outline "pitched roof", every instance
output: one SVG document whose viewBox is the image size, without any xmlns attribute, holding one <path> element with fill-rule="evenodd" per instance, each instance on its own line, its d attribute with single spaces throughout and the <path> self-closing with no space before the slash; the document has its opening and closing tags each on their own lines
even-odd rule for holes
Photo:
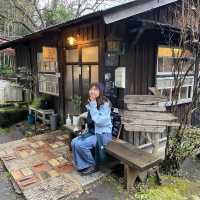
<svg viewBox="0 0 200 200">
<path fill-rule="evenodd" d="M 10 47 L 14 47 L 15 45 L 20 43 L 23 42 L 27 42 L 31 40 L 36 38 L 40 38 L 45 33 L 53 32 L 67 27 L 76 24 L 83 22 L 84 22 L 91 19 L 103 17 L 104 20 L 106 24 L 112 23 L 138 14 L 160 7 L 171 3 L 177 2 L 179 0 L 131 0 L 133 1 L 123 4 L 107 9 L 103 11 L 99 11 L 71 20 L 64 23 L 59 24 L 47 27 L 38 31 L 11 41 L 5 42 L 7 43 L 0 44 L 0 50 Z"/>
</svg>

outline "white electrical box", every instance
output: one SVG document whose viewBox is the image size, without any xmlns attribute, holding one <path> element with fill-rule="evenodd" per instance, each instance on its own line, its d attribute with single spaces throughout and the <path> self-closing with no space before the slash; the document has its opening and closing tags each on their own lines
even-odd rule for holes
<svg viewBox="0 0 200 200">
<path fill-rule="evenodd" d="M 116 67 L 115 74 L 115 86 L 119 88 L 125 88 L 126 84 L 126 68 L 124 67 L 118 67 L 117 69 Z"/>
</svg>

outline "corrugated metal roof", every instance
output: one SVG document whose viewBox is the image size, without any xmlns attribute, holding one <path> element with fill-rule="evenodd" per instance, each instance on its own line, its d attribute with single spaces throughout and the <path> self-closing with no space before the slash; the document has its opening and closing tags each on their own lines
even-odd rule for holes
<svg viewBox="0 0 200 200">
<path fill-rule="evenodd" d="M 108 9 L 103 11 L 98 11 L 72 20 L 43 29 L 33 33 L 17 39 L 1 44 L 0 45 L 0 50 L 10 47 L 13 47 L 22 42 L 27 42 L 33 39 L 42 37 L 44 33 L 46 33 L 56 31 L 60 29 L 66 28 L 68 26 L 92 19 L 97 17 L 104 17 L 105 23 L 109 24 L 110 23 L 129 17 L 139 14 L 158 7 L 172 3 L 177 1 L 179 0 L 136 0 L 120 5 Z"/>
<path fill-rule="evenodd" d="M 170 4 L 175 2 L 179 0 L 137 0 L 135 1 L 130 3 L 124 4 L 124 6 L 120 6 L 115 12 L 113 9 L 109 11 L 109 9 L 104 15 L 104 20 L 106 24 L 109 24 L 129 17 L 134 16 L 138 14 L 143 13 L 150 10 L 163 6 L 169 4 Z"/>
</svg>

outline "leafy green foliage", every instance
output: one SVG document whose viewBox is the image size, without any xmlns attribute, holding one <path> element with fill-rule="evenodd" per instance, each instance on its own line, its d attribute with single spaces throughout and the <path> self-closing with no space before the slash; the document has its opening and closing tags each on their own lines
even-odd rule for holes
<svg viewBox="0 0 200 200">
<path fill-rule="evenodd" d="M 46 22 L 46 24 L 47 26 L 56 24 L 65 22 L 73 18 L 73 13 L 69 10 L 62 4 L 61 3 L 57 5 L 54 9 L 50 11 L 51 10 L 45 10 L 43 14 L 44 19 Z"/>
<path fill-rule="evenodd" d="M 14 75 L 15 71 L 14 73 L 13 69 L 7 66 L 0 66 L 0 75 L 3 76 L 10 76 Z"/>
<path fill-rule="evenodd" d="M 167 174 L 177 174 L 180 168 L 181 163 L 188 157 L 193 156 L 200 147 L 200 129 L 198 128 L 186 128 L 188 129 L 184 129 L 178 130 L 173 134 L 169 136 L 168 141 L 168 147 L 167 149 L 165 161 L 163 163 L 162 167 L 163 171 Z"/>
</svg>

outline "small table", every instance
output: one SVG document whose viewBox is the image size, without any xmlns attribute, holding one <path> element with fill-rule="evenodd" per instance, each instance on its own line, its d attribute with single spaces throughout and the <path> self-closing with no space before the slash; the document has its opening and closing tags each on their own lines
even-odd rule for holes
<svg viewBox="0 0 200 200">
<path fill-rule="evenodd" d="M 33 113 L 37 116 L 35 117 L 39 119 L 45 124 L 50 124 L 50 116 L 54 114 L 54 110 L 52 109 L 44 110 L 46 109 L 37 109 L 31 106 L 29 106 L 29 114 Z"/>
</svg>

